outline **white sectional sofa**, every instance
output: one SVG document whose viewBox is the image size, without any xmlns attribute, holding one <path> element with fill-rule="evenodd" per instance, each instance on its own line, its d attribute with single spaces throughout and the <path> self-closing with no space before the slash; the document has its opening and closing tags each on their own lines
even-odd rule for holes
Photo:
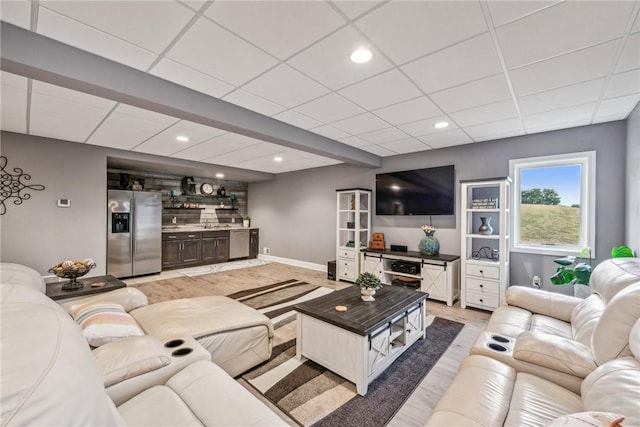
<svg viewBox="0 0 640 427">
<path fill-rule="evenodd" d="M 155 337 L 147 335 L 129 337 L 103 345 L 92 351 L 80 327 L 62 307 L 45 296 L 43 279 L 34 270 L 16 264 L 0 264 L 0 306 L 2 341 L 0 387 L 1 421 L 3 426 L 48 426 L 166 425 L 213 426 L 287 426 L 284 421 L 216 364 L 210 361 L 210 353 L 189 336 L 173 347 L 167 347 Z M 105 390 L 105 384 L 112 389 L 116 403 Z"/>
</svg>

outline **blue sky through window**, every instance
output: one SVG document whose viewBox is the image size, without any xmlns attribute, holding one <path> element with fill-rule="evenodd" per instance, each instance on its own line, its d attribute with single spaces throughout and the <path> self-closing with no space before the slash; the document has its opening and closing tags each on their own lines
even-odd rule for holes
<svg viewBox="0 0 640 427">
<path fill-rule="evenodd" d="M 560 205 L 570 206 L 574 204 L 580 204 L 581 172 L 581 165 L 568 165 L 566 166 L 544 167 L 536 168 L 522 169 L 520 178 L 521 182 L 520 186 L 521 190 L 529 190 L 535 188 L 545 189 L 546 188 L 552 188 L 558 193 L 561 199 Z"/>
</svg>

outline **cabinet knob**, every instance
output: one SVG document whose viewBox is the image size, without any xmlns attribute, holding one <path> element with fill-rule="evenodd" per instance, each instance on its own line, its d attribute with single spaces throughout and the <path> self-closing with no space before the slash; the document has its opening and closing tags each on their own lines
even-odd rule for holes
<svg viewBox="0 0 640 427">
<path fill-rule="evenodd" d="M 483 284 L 480 284 L 479 287 L 482 288 L 483 288 Z"/>
<path fill-rule="evenodd" d="M 483 299 L 479 299 L 480 302 L 483 302 Z"/>
<path fill-rule="evenodd" d="M 483 274 L 484 273 L 483 270 L 478 271 L 481 273 L 479 274 Z"/>
</svg>

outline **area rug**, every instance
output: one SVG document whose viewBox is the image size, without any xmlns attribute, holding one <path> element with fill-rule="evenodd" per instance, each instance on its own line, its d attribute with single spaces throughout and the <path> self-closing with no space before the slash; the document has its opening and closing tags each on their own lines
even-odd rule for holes
<svg viewBox="0 0 640 427">
<path fill-rule="evenodd" d="M 457 336 L 464 324 L 432 316 L 427 320 L 432 322 L 427 329 L 427 339 L 418 341 L 402 355 L 370 385 L 366 397 L 357 395 L 354 384 L 309 360 L 299 361 L 295 359 L 296 331 L 295 313 L 291 307 L 299 302 L 332 292 L 327 288 L 313 286 L 294 279 L 255 289 L 228 295 L 257 309 L 272 319 L 275 330 L 275 340 L 272 355 L 269 361 L 243 375 L 243 379 L 301 425 L 318 427 L 331 426 L 363 426 L 370 427 L 386 425 L 404 403 Z"/>
</svg>

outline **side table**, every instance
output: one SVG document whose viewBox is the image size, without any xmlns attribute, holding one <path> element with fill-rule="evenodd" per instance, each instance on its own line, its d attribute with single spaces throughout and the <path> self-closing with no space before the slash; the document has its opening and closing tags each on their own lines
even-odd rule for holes
<svg viewBox="0 0 640 427">
<path fill-rule="evenodd" d="M 125 283 L 111 275 L 102 276 L 91 277 L 84 279 L 80 279 L 77 281 L 83 283 L 83 287 L 78 289 L 70 290 L 63 290 L 61 289 L 64 282 L 46 284 L 46 295 L 53 300 L 59 300 L 72 298 L 106 292 L 121 288 L 126 287 Z M 105 284 L 101 286 L 94 286 L 101 283 Z"/>
</svg>

